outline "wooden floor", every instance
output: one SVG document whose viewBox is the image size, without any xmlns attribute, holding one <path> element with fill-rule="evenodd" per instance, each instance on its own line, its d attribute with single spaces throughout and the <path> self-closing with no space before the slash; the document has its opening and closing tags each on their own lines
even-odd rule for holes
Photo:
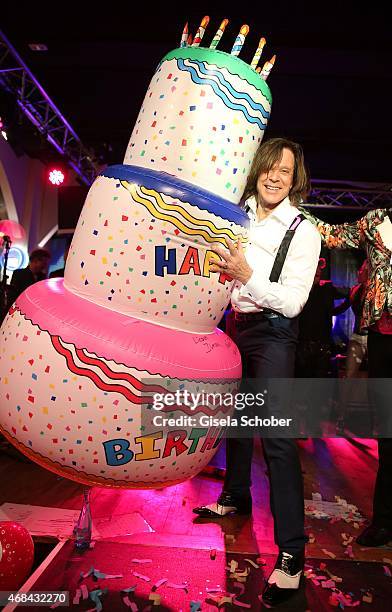
<svg viewBox="0 0 392 612">
<path fill-rule="evenodd" d="M 222 481 L 202 474 L 179 485 L 160 490 L 129 491 L 94 488 L 91 495 L 93 518 L 138 511 L 152 528 L 151 532 L 111 538 L 112 540 L 154 546 L 165 546 L 220 550 L 265 554 L 277 552 L 273 540 L 272 521 L 269 510 L 269 491 L 267 474 L 260 443 L 257 441 L 253 466 L 253 489 L 254 510 L 252 517 L 228 518 L 211 522 L 195 517 L 191 508 L 215 500 L 221 489 Z M 311 499 L 312 493 L 320 492 L 324 500 L 333 501 L 336 495 L 346 499 L 348 503 L 356 505 L 363 516 L 369 518 L 371 514 L 371 503 L 377 463 L 376 442 L 369 440 L 309 439 L 298 442 L 304 476 L 306 498 Z M 26 460 L 21 460 L 2 453 L 0 457 L 0 503 L 9 502 L 75 509 L 80 509 L 82 501 L 82 486 L 57 476 Z M 359 533 L 353 525 L 340 522 L 333 524 L 325 520 L 307 518 L 307 532 L 313 534 L 315 542 L 307 546 L 307 557 L 323 558 L 328 556 L 323 550 L 335 554 L 337 558 L 347 559 L 341 541 L 341 531 L 355 536 Z M 353 551 L 356 561 L 378 561 L 392 555 L 387 549 L 362 549 L 354 543 Z M 224 466 L 223 451 L 214 461 Z"/>
</svg>

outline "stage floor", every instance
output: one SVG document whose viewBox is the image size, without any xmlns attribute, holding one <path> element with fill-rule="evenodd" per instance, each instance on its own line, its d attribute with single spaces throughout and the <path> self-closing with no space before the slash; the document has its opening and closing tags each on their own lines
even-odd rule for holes
<svg viewBox="0 0 392 612">
<path fill-rule="evenodd" d="M 172 583 L 188 582 L 188 591 L 160 586 L 161 609 L 170 610 L 190 609 L 190 601 L 202 601 L 202 610 L 216 609 L 216 603 L 206 601 L 209 597 L 207 589 L 219 585 L 223 590 L 235 592 L 226 567 L 232 559 L 238 559 L 240 569 L 249 568 L 250 573 L 244 584 L 245 590 L 239 601 L 250 604 L 252 610 L 261 608 L 258 598 L 263 586 L 263 576 L 268 574 L 276 552 L 269 506 L 268 478 L 260 444 L 256 443 L 253 471 L 253 489 L 254 511 L 252 517 L 239 517 L 213 521 L 197 519 L 191 508 L 215 500 L 221 489 L 222 481 L 202 474 L 184 483 L 163 490 L 129 491 L 94 488 L 91 494 L 93 518 L 97 521 L 101 518 L 132 513 L 141 517 L 151 529 L 124 536 L 109 536 L 96 542 L 95 547 L 82 555 L 74 553 L 69 542 L 65 545 L 31 588 L 54 588 L 53 577 L 61 581 L 61 588 L 69 588 L 73 598 L 81 570 L 87 572 L 92 565 L 103 573 L 124 573 L 124 579 L 100 581 L 101 586 L 109 588 L 107 604 L 103 598 L 104 610 L 127 609 L 119 594 L 121 589 L 137 584 L 135 599 L 140 610 L 154 602 L 148 598 L 154 583 L 163 577 Z M 392 578 L 388 576 L 388 568 L 392 569 L 392 548 L 364 549 L 355 544 L 355 537 L 361 531 L 357 520 L 343 518 L 344 512 L 335 518 L 306 516 L 307 532 L 312 542 L 307 545 L 308 573 L 306 588 L 299 599 L 283 609 L 316 610 L 331 609 L 328 601 L 332 591 L 320 583 L 329 580 L 331 574 L 343 579 L 335 585 L 345 593 L 352 592 L 354 600 L 361 600 L 367 589 L 372 589 L 373 603 L 361 603 L 373 610 L 381 610 L 392 593 Z M 298 440 L 305 483 L 305 498 L 312 501 L 312 494 L 320 493 L 324 501 L 333 502 L 337 496 L 358 507 L 360 514 L 367 519 L 371 516 L 371 504 L 377 461 L 376 443 L 371 440 Z M 0 503 L 9 502 L 79 510 L 82 502 L 82 486 L 59 477 L 27 461 L 0 454 Z M 244 559 L 256 560 L 262 556 L 266 563 L 257 568 Z M 144 565 L 132 564 L 131 559 L 141 557 L 152 560 Z M 80 602 L 78 608 L 85 609 L 92 608 L 92 602 Z M 215 464 L 224 465 L 223 452 L 215 460 Z M 135 578 L 133 571 L 148 577 L 151 581 Z M 316 514 L 310 502 L 310 514 Z M 88 583 L 88 590 L 98 587 Z"/>
</svg>

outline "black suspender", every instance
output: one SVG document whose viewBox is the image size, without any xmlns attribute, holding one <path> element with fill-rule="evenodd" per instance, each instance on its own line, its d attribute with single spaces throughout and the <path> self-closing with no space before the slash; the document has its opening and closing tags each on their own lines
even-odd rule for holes
<svg viewBox="0 0 392 612">
<path fill-rule="evenodd" d="M 294 236 L 295 231 L 300 224 L 305 218 L 303 214 L 297 215 L 286 232 L 280 245 L 272 268 L 271 273 L 269 278 L 270 282 L 278 282 L 284 263 L 285 262 L 290 244 Z"/>
</svg>

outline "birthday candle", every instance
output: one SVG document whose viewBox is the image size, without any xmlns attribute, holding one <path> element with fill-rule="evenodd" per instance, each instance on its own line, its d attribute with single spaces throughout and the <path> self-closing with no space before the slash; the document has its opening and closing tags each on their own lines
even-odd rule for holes
<svg viewBox="0 0 392 612">
<path fill-rule="evenodd" d="M 192 45 L 192 35 L 190 34 L 189 33 L 187 41 L 187 45 L 190 46 Z"/>
<path fill-rule="evenodd" d="M 266 80 L 269 75 L 272 68 L 275 62 L 276 56 L 275 54 L 269 61 L 265 62 L 265 63 L 261 72 L 260 75 L 263 79 L 264 80 Z"/>
<path fill-rule="evenodd" d="M 238 34 L 232 49 L 231 51 L 231 55 L 236 56 L 238 56 L 241 50 L 244 43 L 246 37 L 249 31 L 249 26 L 245 24 L 240 28 L 240 33 Z"/>
<path fill-rule="evenodd" d="M 198 47 L 204 35 L 205 31 L 210 19 L 209 16 L 205 16 L 202 20 L 194 39 L 192 45 L 194 47 Z"/>
<path fill-rule="evenodd" d="M 251 63 L 251 67 L 255 69 L 256 69 L 258 63 L 260 59 L 262 51 L 266 43 L 266 41 L 264 37 L 262 37 L 259 42 L 257 49 Z"/>
<path fill-rule="evenodd" d="M 211 50 L 212 49 L 216 49 L 217 46 L 220 40 L 229 21 L 228 19 L 224 19 L 221 23 L 210 45 Z"/>
<path fill-rule="evenodd" d="M 186 47 L 187 43 L 188 35 L 188 22 L 186 22 L 186 23 L 183 30 L 181 38 L 180 47 Z"/>
</svg>

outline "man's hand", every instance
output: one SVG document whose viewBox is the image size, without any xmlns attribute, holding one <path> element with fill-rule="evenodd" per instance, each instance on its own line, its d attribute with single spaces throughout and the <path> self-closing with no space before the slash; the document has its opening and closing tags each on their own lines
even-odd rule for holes
<svg viewBox="0 0 392 612">
<path fill-rule="evenodd" d="M 212 251 L 218 255 L 221 259 L 209 265 L 212 272 L 223 272 L 232 278 L 239 281 L 244 285 L 248 282 L 252 275 L 253 271 L 246 261 L 241 241 L 239 239 L 236 244 L 226 237 L 226 242 L 230 253 L 225 252 L 222 248 L 218 247 L 212 248 Z"/>
</svg>

